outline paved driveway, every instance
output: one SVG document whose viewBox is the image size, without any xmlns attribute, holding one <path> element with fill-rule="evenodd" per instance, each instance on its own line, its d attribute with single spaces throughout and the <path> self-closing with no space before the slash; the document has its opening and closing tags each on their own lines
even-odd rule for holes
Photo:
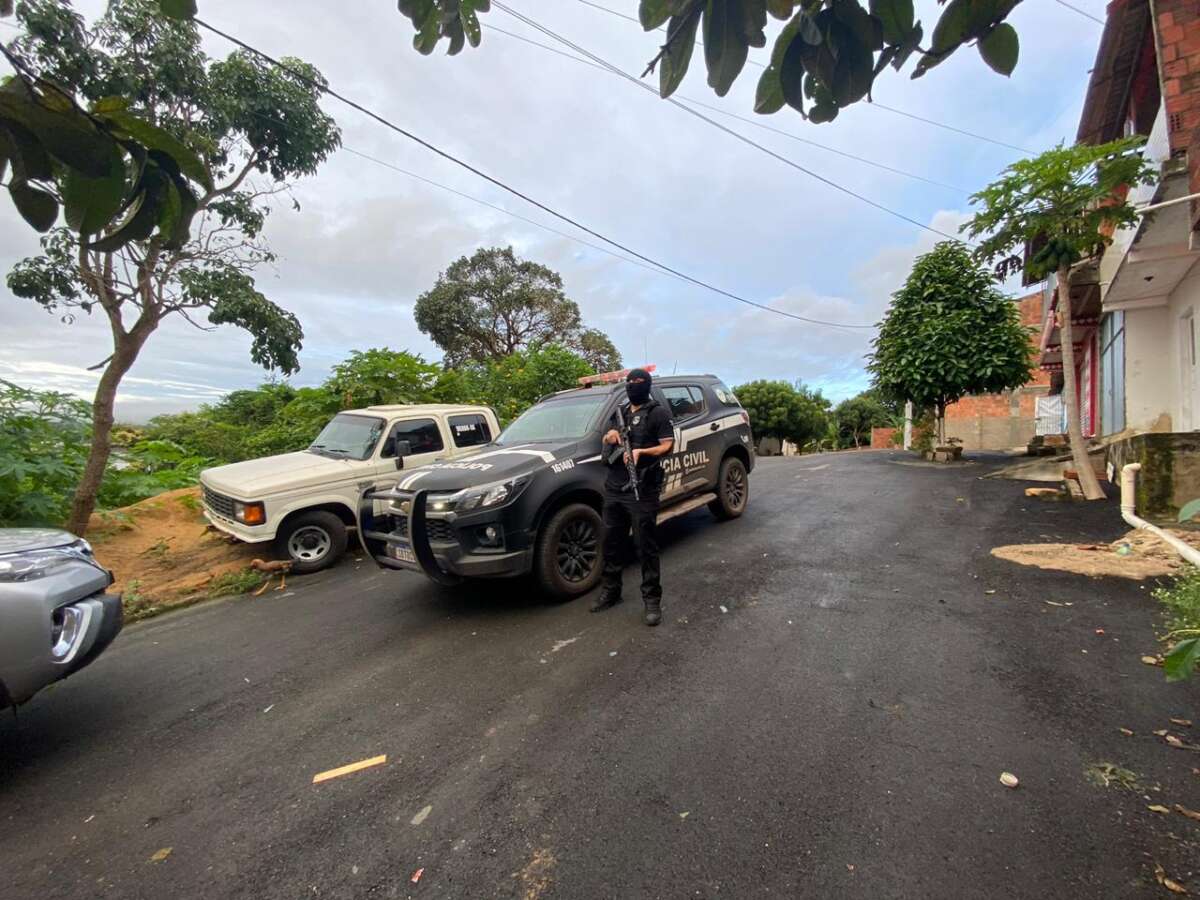
<svg viewBox="0 0 1200 900">
<path fill-rule="evenodd" d="M 0 850 L 5 900 L 23 898 L 590 897 L 1166 897 L 1153 878 L 1154 862 L 1200 892 L 1200 823 L 1147 810 L 1152 802 L 1200 809 L 1200 754 L 1171 748 L 1150 733 L 1173 716 L 1200 720 L 1197 685 L 1169 686 L 1138 658 L 1153 649 L 1153 604 L 1136 584 L 1045 573 L 994 560 L 986 551 L 996 543 L 1044 539 L 1109 540 L 1121 531 L 1115 503 L 1065 506 L 1027 503 L 1016 483 L 979 479 L 991 462 L 950 469 L 910 465 L 898 454 L 871 452 L 761 461 L 746 517 L 723 525 L 699 511 L 665 526 L 666 621 L 658 630 L 642 627 L 636 602 L 592 616 L 585 601 L 547 606 L 520 584 L 482 584 L 444 593 L 414 576 L 378 572 L 366 561 L 293 583 L 295 592 L 212 604 L 130 628 L 91 669 L 43 694 L 0 728 Z M 1084 769 L 1108 761 L 1136 772 L 1140 791 L 1092 785 Z M 314 785 L 313 774 L 384 753 L 387 764 Z M 1016 791 L 999 785 L 1004 769 L 1021 777 Z"/>
</svg>

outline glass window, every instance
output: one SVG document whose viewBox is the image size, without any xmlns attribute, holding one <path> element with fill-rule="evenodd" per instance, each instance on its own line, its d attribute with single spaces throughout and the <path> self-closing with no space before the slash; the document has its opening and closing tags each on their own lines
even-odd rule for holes
<svg viewBox="0 0 1200 900">
<path fill-rule="evenodd" d="M 675 385 L 662 388 L 662 391 L 673 419 L 678 420 L 686 419 L 701 413 L 704 408 L 703 394 L 698 386 Z"/>
<path fill-rule="evenodd" d="M 594 420 L 612 395 L 609 391 L 590 391 L 581 395 L 545 401 L 529 409 L 509 425 L 497 439 L 496 443 L 511 445 L 529 442 L 568 440 L 582 438 L 590 429 Z"/>
<path fill-rule="evenodd" d="M 484 416 L 477 414 L 450 416 L 449 423 L 455 445 L 461 448 L 481 445 L 489 443 L 492 438 L 490 427 Z"/>
<path fill-rule="evenodd" d="M 728 406 L 740 406 L 740 403 L 732 391 L 722 382 L 717 382 L 713 387 L 714 393 L 720 402 Z"/>
<path fill-rule="evenodd" d="M 444 445 L 439 427 L 435 420 L 422 418 L 398 422 L 393 428 L 383 454 L 386 459 L 396 456 L 395 445 L 405 441 L 409 442 L 411 454 L 420 454 L 440 451 L 444 449 Z"/>
<path fill-rule="evenodd" d="M 309 447 L 309 451 L 317 454 L 339 458 L 366 459 L 371 455 L 386 425 L 385 420 L 373 417 L 345 414 L 338 414 L 328 423 Z"/>
<path fill-rule="evenodd" d="M 1124 312 L 1114 312 L 1106 316 L 1101 324 L 1100 345 L 1101 409 L 1100 431 L 1107 436 L 1125 429 L 1125 331 Z"/>
</svg>

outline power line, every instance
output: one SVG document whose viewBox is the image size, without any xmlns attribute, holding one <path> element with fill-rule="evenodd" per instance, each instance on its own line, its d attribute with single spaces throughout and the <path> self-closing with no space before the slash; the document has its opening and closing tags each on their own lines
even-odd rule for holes
<svg viewBox="0 0 1200 900">
<path fill-rule="evenodd" d="M 937 187 L 963 194 L 971 194 L 968 190 L 906 171 L 814 141 L 721 108 L 691 97 L 679 96 L 680 100 L 738 120 L 755 127 L 891 173 L 907 177 Z M 489 24 L 486 29 L 526 43 L 562 57 L 604 72 L 610 72 L 604 66 L 520 34 Z"/>
<path fill-rule="evenodd" d="M 892 209 L 805 167 L 709 117 L 670 96 L 666 101 L 715 128 L 791 167 L 843 193 L 921 229 L 955 241 L 960 239 L 923 223 L 905 214 Z M 570 48 L 658 98 L 658 91 L 646 83 L 535 21 L 495 0 L 492 4 L 498 9 Z"/>
<path fill-rule="evenodd" d="M 920 116 L 897 108 L 891 107 L 871 99 L 869 105 L 936 127 L 955 133 L 1026 154 L 1034 152 L 1010 143 L 981 134 Z M 625 20 L 641 24 L 638 18 L 589 0 L 577 0 L 582 4 Z M 749 64 L 762 68 L 767 66 L 753 59 L 746 59 Z M 697 46 L 703 46 L 702 42 L 697 40 Z M 664 30 L 660 26 L 659 31 Z"/>
<path fill-rule="evenodd" d="M 692 284 L 744 304 L 788 318 L 809 323 L 843 328 L 870 329 L 875 325 L 854 325 L 818 320 L 771 307 L 733 293 L 678 270 L 639 252 L 605 235 L 550 207 L 431 143 L 357 102 L 334 90 L 323 80 L 317 80 L 288 66 L 261 50 L 197 18 L 197 25 L 259 57 L 317 91 L 333 98 L 452 163 L 582 231 L 630 255 Z"/>
<path fill-rule="evenodd" d="M 1102 26 L 1106 25 L 1105 20 L 1101 19 L 1094 15 L 1063 0 L 1055 0 L 1058 4 L 1077 13 L 1082 16 L 1091 20 Z"/>
</svg>

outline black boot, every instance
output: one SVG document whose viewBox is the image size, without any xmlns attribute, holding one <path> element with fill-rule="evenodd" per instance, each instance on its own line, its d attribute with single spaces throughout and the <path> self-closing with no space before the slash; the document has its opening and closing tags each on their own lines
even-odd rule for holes
<svg viewBox="0 0 1200 900">
<path fill-rule="evenodd" d="M 662 620 L 661 601 L 657 600 L 649 600 L 645 601 L 645 608 L 644 621 L 647 626 L 656 626 L 660 624 Z"/>
<path fill-rule="evenodd" d="M 598 597 L 591 606 L 590 611 L 594 613 L 603 611 L 613 607 L 622 602 L 622 598 L 620 594 L 602 590 Z"/>
</svg>

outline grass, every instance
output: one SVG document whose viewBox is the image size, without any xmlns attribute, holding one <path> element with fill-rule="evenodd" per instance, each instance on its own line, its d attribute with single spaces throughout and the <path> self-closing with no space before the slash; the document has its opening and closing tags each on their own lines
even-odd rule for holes
<svg viewBox="0 0 1200 900">
<path fill-rule="evenodd" d="M 1195 631 L 1200 634 L 1200 570 L 1192 569 L 1169 584 L 1158 588 L 1153 592 L 1153 596 L 1166 607 L 1169 627 L 1173 633 L 1184 631 Z"/>
<path fill-rule="evenodd" d="M 1139 789 L 1136 773 L 1112 763 L 1104 762 L 1090 763 L 1084 770 L 1085 777 L 1094 785 L 1100 787 L 1114 787 L 1134 791 Z"/>
<path fill-rule="evenodd" d="M 158 605 L 157 601 L 141 592 L 141 583 L 137 580 L 131 580 L 122 591 L 122 604 L 126 622 L 132 622 L 151 617 L 162 611 L 162 607 Z"/>
<path fill-rule="evenodd" d="M 250 569 L 244 569 L 237 571 L 225 573 L 213 579 L 208 588 L 208 596 L 213 598 L 246 593 L 260 586 L 264 579 L 263 574 Z"/>
</svg>

